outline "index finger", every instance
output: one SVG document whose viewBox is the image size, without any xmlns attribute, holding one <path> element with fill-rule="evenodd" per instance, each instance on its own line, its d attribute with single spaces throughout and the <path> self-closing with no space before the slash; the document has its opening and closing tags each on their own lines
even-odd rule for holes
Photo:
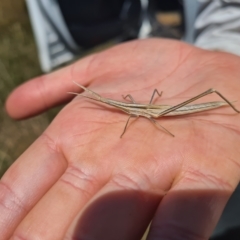
<svg viewBox="0 0 240 240">
<path fill-rule="evenodd" d="M 72 84 L 72 80 L 77 79 L 79 83 L 83 84 L 87 84 L 90 78 L 89 78 L 87 70 L 90 63 L 95 55 L 91 55 L 78 62 L 49 74 L 44 75 L 33 79 L 21 85 L 12 92 L 8 98 L 6 104 L 6 109 L 8 113 L 12 118 L 17 119 L 21 119 L 35 115 L 47 110 L 52 107 L 66 102 L 70 100 L 70 99 L 74 97 L 66 93 L 69 91 L 79 91 L 79 88 L 78 88 Z"/>
</svg>

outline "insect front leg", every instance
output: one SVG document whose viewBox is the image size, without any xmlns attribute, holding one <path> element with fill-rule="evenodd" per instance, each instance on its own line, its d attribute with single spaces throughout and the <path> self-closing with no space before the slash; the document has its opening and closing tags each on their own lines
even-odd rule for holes
<svg viewBox="0 0 240 240">
<path fill-rule="evenodd" d="M 163 92 L 159 93 L 160 92 L 156 89 L 154 89 L 152 96 L 150 100 L 149 105 L 151 105 L 155 94 L 158 94 L 159 97 L 161 97 Z M 128 97 L 132 102 L 133 103 L 137 104 L 136 103 L 136 102 L 130 94 L 128 94 L 125 96 L 122 95 L 123 98 L 126 99 Z"/>
<path fill-rule="evenodd" d="M 219 95 L 222 99 L 230 105 L 233 109 L 235 111 L 238 113 L 240 113 L 240 111 L 237 109 L 235 107 L 229 100 L 224 97 L 221 93 L 214 89 L 209 89 L 212 91 L 209 93 L 215 93 Z"/>
<path fill-rule="evenodd" d="M 152 102 L 155 94 L 158 94 L 159 97 L 161 97 L 163 92 L 162 93 L 162 90 L 160 94 L 159 91 L 156 89 L 154 89 L 152 96 L 149 103 L 150 106 Z"/>
<path fill-rule="evenodd" d="M 122 95 L 122 96 L 125 100 L 127 97 L 131 99 L 129 100 L 133 101 L 131 102 L 134 103 L 136 104 L 135 100 L 133 98 L 130 94 L 125 95 L 127 96 Z"/>
</svg>

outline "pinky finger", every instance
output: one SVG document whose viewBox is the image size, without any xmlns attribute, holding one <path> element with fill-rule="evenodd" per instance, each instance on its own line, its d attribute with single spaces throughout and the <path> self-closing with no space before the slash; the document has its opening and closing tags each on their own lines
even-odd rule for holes
<svg viewBox="0 0 240 240">
<path fill-rule="evenodd" d="M 166 195 L 159 206 L 151 226 L 149 234 L 147 239 L 150 240 L 162 239 L 201 240 L 208 240 L 212 233 L 219 219 L 226 204 L 232 193 L 230 190 L 217 189 L 213 190 L 206 189 L 196 190 L 198 189 L 181 190 L 184 188 L 172 190 Z"/>
</svg>

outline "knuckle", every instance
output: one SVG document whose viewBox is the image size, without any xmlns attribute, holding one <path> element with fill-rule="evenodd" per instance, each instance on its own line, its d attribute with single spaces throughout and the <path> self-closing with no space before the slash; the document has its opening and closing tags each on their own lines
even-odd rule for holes
<svg viewBox="0 0 240 240">
<path fill-rule="evenodd" d="M 140 176 L 140 174 L 134 171 L 135 172 L 130 171 L 132 172 L 120 173 L 114 175 L 110 182 L 111 183 L 120 188 L 130 190 L 143 190 L 146 188 L 148 188 L 149 183 L 149 179 L 145 176 Z"/>
<path fill-rule="evenodd" d="M 54 153 L 58 153 L 60 152 L 60 148 L 58 143 L 57 140 L 56 140 L 51 137 L 47 133 L 43 133 L 40 137 L 40 139 L 45 145 L 48 149 L 49 150 Z"/>
<path fill-rule="evenodd" d="M 203 185 L 211 188 L 212 187 L 219 189 L 226 190 L 234 190 L 231 188 L 233 188 L 231 184 L 223 179 L 215 175 L 209 173 L 205 173 L 199 170 L 189 169 L 188 170 L 184 172 L 184 174 L 183 181 L 192 182 L 196 182 L 199 184 L 203 184 Z"/>
<path fill-rule="evenodd" d="M 20 199 L 16 194 L 7 184 L 2 181 L 0 181 L 0 206 L 4 209 L 9 212 L 15 212 L 13 213 L 20 212 L 27 212 L 27 210 L 24 205 Z M 4 210 L 0 211 L 3 212 L 3 211 Z"/>
<path fill-rule="evenodd" d="M 15 233 L 12 238 L 14 240 L 29 240 L 29 238 L 24 237 L 18 234 L 19 235 L 15 235 Z"/>
<path fill-rule="evenodd" d="M 39 81 L 36 81 L 37 85 L 37 89 L 42 100 L 42 102 L 44 109 L 48 109 L 49 107 L 48 102 L 46 98 L 46 96 L 50 97 L 49 96 L 47 93 L 46 89 L 49 89 L 45 87 L 46 76 L 40 76 L 40 78 L 39 76 L 37 80 Z"/>
<path fill-rule="evenodd" d="M 70 186 L 74 189 L 83 193 L 88 197 L 92 195 L 91 194 L 97 186 L 99 183 L 96 178 L 92 175 L 88 173 L 87 173 L 82 169 L 77 166 L 73 165 L 70 165 L 60 179 L 60 181 Z"/>
</svg>

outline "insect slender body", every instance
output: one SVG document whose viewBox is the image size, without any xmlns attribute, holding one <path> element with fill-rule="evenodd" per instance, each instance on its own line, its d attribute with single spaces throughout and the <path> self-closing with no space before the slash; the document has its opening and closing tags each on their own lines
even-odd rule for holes
<svg viewBox="0 0 240 240">
<path fill-rule="evenodd" d="M 136 104 L 128 103 L 124 103 L 124 105 L 119 101 L 103 101 L 109 99 L 105 99 L 101 102 L 103 102 L 109 105 L 116 107 L 125 112 L 138 114 L 139 116 L 143 116 L 143 117 L 147 116 L 156 118 L 160 117 L 163 112 L 168 109 L 172 107 L 173 106 L 167 105 L 154 105 L 138 104 L 136 108 Z M 202 103 L 185 106 L 168 113 L 163 116 L 172 116 L 183 115 L 200 112 L 209 110 L 217 108 L 228 105 L 228 103 L 215 101 L 215 102 Z"/>
<path fill-rule="evenodd" d="M 235 106 L 220 93 L 214 89 L 210 89 L 188 100 L 174 106 L 166 105 L 159 105 L 151 104 L 155 94 L 161 95 L 163 93 L 159 93 L 157 89 L 154 90 L 149 104 L 142 104 L 136 103 L 132 96 L 129 94 L 123 97 L 125 100 L 127 97 L 131 99 L 131 103 L 124 102 L 118 101 L 103 97 L 89 89 L 75 82 L 74 83 L 87 92 L 91 94 L 91 96 L 88 96 L 81 94 L 70 92 L 72 94 L 81 96 L 115 107 L 130 115 L 125 126 L 122 135 L 119 137 L 122 137 L 126 130 L 128 124 L 131 117 L 137 117 L 141 116 L 146 118 L 156 125 L 164 129 L 168 133 L 173 136 L 175 136 L 162 126 L 155 121 L 154 118 L 158 118 L 163 116 L 167 117 L 168 116 L 176 116 L 183 115 L 205 111 L 217 108 L 228 105 L 235 111 L 239 113 L 240 111 L 234 107 Z M 225 101 L 219 101 L 203 103 L 190 105 L 186 105 L 211 93 L 215 93 L 221 97 Z"/>
</svg>

